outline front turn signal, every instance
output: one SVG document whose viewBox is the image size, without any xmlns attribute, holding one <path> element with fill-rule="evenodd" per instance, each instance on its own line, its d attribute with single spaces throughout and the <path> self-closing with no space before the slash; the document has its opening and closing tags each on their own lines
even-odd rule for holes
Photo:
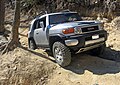
<svg viewBox="0 0 120 85">
<path fill-rule="evenodd" d="M 66 34 L 74 33 L 74 28 L 70 28 L 62 30 L 63 33 Z"/>
</svg>

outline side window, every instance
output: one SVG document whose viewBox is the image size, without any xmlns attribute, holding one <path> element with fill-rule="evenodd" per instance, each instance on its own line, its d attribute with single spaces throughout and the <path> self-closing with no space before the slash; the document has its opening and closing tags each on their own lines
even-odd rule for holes
<svg viewBox="0 0 120 85">
<path fill-rule="evenodd" d="M 41 28 L 39 22 L 39 20 L 36 20 L 33 25 L 33 30 L 40 28 Z"/>
<path fill-rule="evenodd" d="M 45 30 L 46 26 L 46 17 L 44 17 L 39 20 L 42 21 L 43 21 L 44 25 L 44 29 L 42 30 Z"/>
<path fill-rule="evenodd" d="M 44 17 L 35 21 L 34 26 L 35 29 L 42 28 L 40 25 L 41 20 L 44 24 L 44 26 L 43 30 L 45 30 L 46 24 L 46 17 Z"/>
<path fill-rule="evenodd" d="M 36 28 L 39 29 L 37 28 L 42 28 L 40 25 L 40 20 L 41 19 L 37 20 Z"/>
</svg>

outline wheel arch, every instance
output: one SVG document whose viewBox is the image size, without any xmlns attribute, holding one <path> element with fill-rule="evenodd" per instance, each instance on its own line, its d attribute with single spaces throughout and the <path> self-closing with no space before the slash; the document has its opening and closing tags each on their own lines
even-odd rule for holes
<svg viewBox="0 0 120 85">
<path fill-rule="evenodd" d="M 49 38 L 49 44 L 51 51 L 52 49 L 52 47 L 55 41 L 56 42 L 58 41 L 64 43 L 64 38 L 63 40 L 64 36 L 63 35 L 57 34 L 55 35 L 50 35 Z"/>
</svg>

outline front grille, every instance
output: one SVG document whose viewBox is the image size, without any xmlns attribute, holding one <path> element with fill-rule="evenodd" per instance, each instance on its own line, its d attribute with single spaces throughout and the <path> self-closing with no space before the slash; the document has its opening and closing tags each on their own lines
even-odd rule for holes
<svg viewBox="0 0 120 85">
<path fill-rule="evenodd" d="M 89 27 L 81 28 L 82 32 L 87 32 L 92 31 L 99 30 L 98 26 L 91 26 L 93 27 Z"/>
</svg>

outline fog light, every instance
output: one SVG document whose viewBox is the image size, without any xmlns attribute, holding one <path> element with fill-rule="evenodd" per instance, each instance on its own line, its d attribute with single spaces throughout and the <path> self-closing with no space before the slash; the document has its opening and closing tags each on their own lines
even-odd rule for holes
<svg viewBox="0 0 120 85">
<path fill-rule="evenodd" d="M 68 46 L 74 46 L 78 44 L 78 40 L 76 39 L 72 39 L 68 40 L 65 40 L 65 44 Z"/>
</svg>

